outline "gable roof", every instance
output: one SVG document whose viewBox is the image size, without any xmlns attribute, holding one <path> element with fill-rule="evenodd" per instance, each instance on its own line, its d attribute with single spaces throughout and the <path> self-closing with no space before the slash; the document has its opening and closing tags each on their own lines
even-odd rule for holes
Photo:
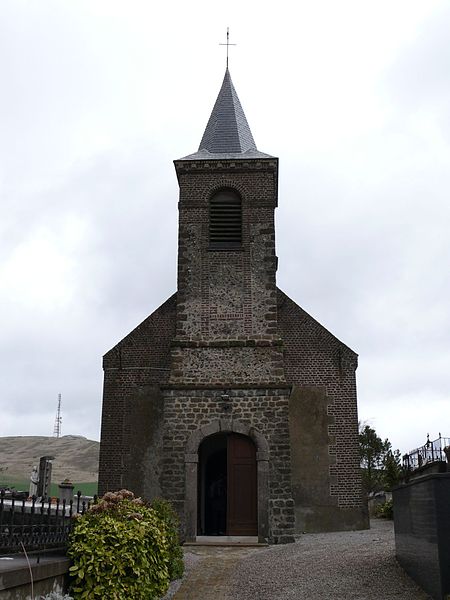
<svg viewBox="0 0 450 600">
<path fill-rule="evenodd" d="M 291 334 L 295 325 L 295 321 L 303 323 L 302 328 L 304 334 L 309 328 L 310 334 L 314 332 L 313 336 L 316 341 L 321 340 L 326 348 L 329 344 L 338 346 L 347 353 L 357 359 L 358 354 L 328 330 L 281 290 L 277 286 L 278 325 L 280 334 L 286 343 L 287 331 L 283 331 L 283 321 L 288 323 L 288 329 Z M 302 338 L 305 345 L 307 336 Z M 281 317 L 287 317 L 287 321 Z"/>
<path fill-rule="evenodd" d="M 223 82 L 209 119 L 197 152 L 185 157 L 181 160 L 241 158 L 271 158 L 271 156 L 258 151 L 244 112 L 227 67 Z"/>
</svg>

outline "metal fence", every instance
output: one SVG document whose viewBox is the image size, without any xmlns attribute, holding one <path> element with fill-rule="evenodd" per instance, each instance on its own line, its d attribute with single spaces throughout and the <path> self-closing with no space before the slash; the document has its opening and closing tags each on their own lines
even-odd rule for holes
<svg viewBox="0 0 450 600">
<path fill-rule="evenodd" d="M 450 446 L 450 438 L 444 436 L 443 438 L 439 432 L 439 437 L 433 441 L 429 441 L 429 434 L 427 434 L 427 440 L 424 445 L 411 451 L 403 456 L 403 465 L 406 471 L 412 471 L 428 464 L 439 462 L 445 462 L 446 460 L 445 448 Z"/>
<path fill-rule="evenodd" d="M 68 502 L 57 499 L 54 503 L 50 499 L 44 502 L 34 497 L 29 500 L 25 499 L 19 500 L 13 496 L 9 497 L 3 489 L 0 493 L 0 554 L 19 552 L 23 551 L 23 547 L 27 550 L 39 550 L 63 548 L 67 545 L 68 537 L 73 525 L 75 514 L 83 514 L 92 502 L 96 502 L 97 498 L 86 500 L 79 491 L 75 499 Z"/>
</svg>

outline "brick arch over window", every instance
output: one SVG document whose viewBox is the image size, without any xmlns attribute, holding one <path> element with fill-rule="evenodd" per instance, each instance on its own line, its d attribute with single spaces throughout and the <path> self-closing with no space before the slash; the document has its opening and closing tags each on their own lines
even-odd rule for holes
<svg viewBox="0 0 450 600">
<path fill-rule="evenodd" d="M 246 185 L 232 179 L 224 177 L 216 181 L 214 185 L 205 189 L 203 197 L 205 202 L 209 202 L 210 199 L 219 191 L 223 189 L 230 189 L 236 191 L 240 195 L 245 205 L 246 199 L 251 191 Z"/>
<path fill-rule="evenodd" d="M 237 420 L 224 418 L 215 420 L 192 433 L 186 444 L 185 463 L 185 503 L 186 535 L 187 541 L 195 541 L 197 530 L 198 469 L 199 453 L 199 447 L 203 440 L 211 435 L 218 433 L 236 433 L 247 436 L 252 440 L 256 447 L 257 474 L 258 524 L 258 535 L 259 541 L 266 541 L 269 537 L 268 505 L 269 491 L 269 447 L 265 437 L 251 426 L 246 425 Z"/>
</svg>

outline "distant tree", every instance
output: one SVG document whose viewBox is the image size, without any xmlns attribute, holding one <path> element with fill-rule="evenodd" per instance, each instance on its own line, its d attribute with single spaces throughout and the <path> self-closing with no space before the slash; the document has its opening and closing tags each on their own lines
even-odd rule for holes
<svg viewBox="0 0 450 600">
<path fill-rule="evenodd" d="M 377 491 L 380 487 L 380 470 L 382 466 L 384 451 L 385 450 L 383 440 L 377 435 L 375 430 L 366 424 L 364 427 L 360 426 L 359 439 L 361 466 L 363 470 L 363 484 L 367 493 Z"/>
<path fill-rule="evenodd" d="M 390 448 L 386 453 L 383 459 L 383 480 L 385 489 L 389 491 L 398 483 L 402 475 L 401 456 L 400 452 L 398 449 L 393 452 Z"/>
<path fill-rule="evenodd" d="M 398 450 L 392 451 L 392 446 L 387 438 L 383 441 L 377 434 L 375 430 L 367 425 L 360 425 L 359 434 L 359 441 L 361 462 L 361 466 L 363 470 L 363 484 L 367 493 L 374 492 L 384 489 L 391 489 L 399 480 L 401 473 L 400 453 Z"/>
</svg>

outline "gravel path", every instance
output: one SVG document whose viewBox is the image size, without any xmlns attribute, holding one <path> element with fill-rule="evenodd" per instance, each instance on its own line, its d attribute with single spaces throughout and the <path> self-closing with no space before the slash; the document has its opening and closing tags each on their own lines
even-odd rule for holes
<svg viewBox="0 0 450 600">
<path fill-rule="evenodd" d="M 428 596 L 404 573 L 395 560 L 393 528 L 392 522 L 374 519 L 371 530 L 364 531 L 301 535 L 295 544 L 269 547 L 245 557 L 236 565 L 225 600 L 357 600 L 429 600 Z"/>
<path fill-rule="evenodd" d="M 264 548 L 191 546 L 185 548 L 185 560 L 186 570 L 183 579 L 173 583 L 164 600 L 431 600 L 404 572 L 396 562 L 393 529 L 393 522 L 374 519 L 371 530 L 359 531 L 300 535 L 295 544 Z"/>
</svg>

